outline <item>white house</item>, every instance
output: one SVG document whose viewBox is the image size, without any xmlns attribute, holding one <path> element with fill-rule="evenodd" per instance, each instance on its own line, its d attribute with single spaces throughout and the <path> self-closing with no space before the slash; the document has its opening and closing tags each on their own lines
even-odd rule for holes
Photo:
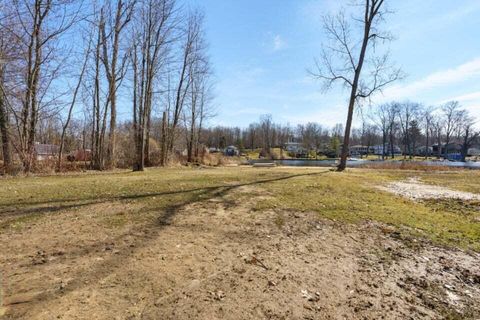
<svg viewBox="0 0 480 320">
<path fill-rule="evenodd" d="M 304 151 L 304 149 L 302 145 L 302 143 L 296 142 L 288 142 L 284 144 L 284 149 L 288 152 L 296 153 Z"/>
<path fill-rule="evenodd" d="M 394 156 L 395 155 L 401 155 L 402 153 L 401 149 L 398 146 L 394 145 L 393 145 L 391 149 L 389 144 L 384 145 L 386 146 L 380 145 L 373 146 L 373 150 L 375 155 L 383 155 L 385 149 L 385 154 L 387 155 L 391 155 L 393 149 Z"/>
<path fill-rule="evenodd" d="M 355 156 L 360 156 L 370 154 L 374 154 L 374 147 L 372 146 L 354 145 L 349 148 L 350 151 L 350 155 Z"/>
<path fill-rule="evenodd" d="M 470 156 L 480 156 L 480 148 L 471 147 L 473 148 L 469 148 L 467 154 Z"/>
</svg>

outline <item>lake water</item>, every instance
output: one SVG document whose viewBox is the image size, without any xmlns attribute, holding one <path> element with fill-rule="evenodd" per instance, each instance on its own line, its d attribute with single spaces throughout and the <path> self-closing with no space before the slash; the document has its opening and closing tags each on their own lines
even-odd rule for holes
<svg viewBox="0 0 480 320">
<path fill-rule="evenodd" d="M 295 166 L 318 167 L 333 167 L 337 165 L 339 161 L 333 160 L 325 160 L 303 159 L 291 159 L 275 160 L 260 159 L 256 160 L 248 160 L 249 164 L 260 163 L 274 163 L 281 166 Z M 443 161 L 420 161 L 416 163 L 427 165 L 437 166 L 454 167 L 458 167 L 472 169 L 480 169 L 480 162 L 465 162 Z M 347 166 L 352 167 L 357 167 L 370 164 L 377 164 L 383 162 L 376 160 L 365 160 L 360 159 L 356 160 L 347 160 Z M 403 161 L 387 161 L 390 162 L 399 164 Z"/>
</svg>

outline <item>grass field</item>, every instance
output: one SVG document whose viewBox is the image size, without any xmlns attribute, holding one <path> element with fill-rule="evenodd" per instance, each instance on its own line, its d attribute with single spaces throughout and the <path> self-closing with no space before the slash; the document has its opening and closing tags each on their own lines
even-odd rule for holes
<svg viewBox="0 0 480 320">
<path fill-rule="evenodd" d="M 4 244 L 0 257 L 2 276 L 0 291 L 0 315 L 8 319 L 228 319 L 299 318 L 404 319 L 409 317 L 427 319 L 477 319 L 480 314 L 480 218 L 478 201 L 462 201 L 450 199 L 413 201 L 377 188 L 409 179 L 454 190 L 479 193 L 480 172 L 459 170 L 444 172 L 427 171 L 352 169 L 339 173 L 323 168 L 281 168 L 224 167 L 220 168 L 184 168 L 152 169 L 139 173 L 124 171 L 0 179 L 0 242 Z"/>
<path fill-rule="evenodd" d="M 480 228 L 478 207 L 477 203 L 461 204 L 453 200 L 414 202 L 376 189 L 375 187 L 388 181 L 400 180 L 416 176 L 429 183 L 480 194 L 480 174 L 475 171 L 435 172 L 353 169 L 341 174 L 323 169 L 284 168 L 268 169 L 235 168 L 201 169 L 183 169 L 152 169 L 142 173 L 121 172 L 97 174 L 83 174 L 67 176 L 35 177 L 19 179 L 6 179 L 1 181 L 0 192 L 0 210 L 3 214 L 0 225 L 2 229 L 26 227 L 30 221 L 53 215 L 57 212 L 94 204 L 116 202 L 137 204 L 132 210 L 126 209 L 121 217 L 106 217 L 119 224 L 124 220 L 137 220 L 152 219 L 151 212 L 165 210 L 208 198 L 244 184 L 260 185 L 275 196 L 257 203 L 256 210 L 272 209 L 314 211 L 323 217 L 349 222 L 356 222 L 368 219 L 386 223 L 445 244 L 480 250 Z"/>
</svg>

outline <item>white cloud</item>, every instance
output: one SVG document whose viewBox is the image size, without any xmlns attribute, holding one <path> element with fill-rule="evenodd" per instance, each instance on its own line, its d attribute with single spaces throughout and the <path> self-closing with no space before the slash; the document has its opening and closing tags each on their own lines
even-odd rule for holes
<svg viewBox="0 0 480 320">
<path fill-rule="evenodd" d="M 480 76 L 480 59 L 479 57 L 454 68 L 435 72 L 419 80 L 403 85 L 396 85 L 386 89 L 383 96 L 384 100 L 409 99 L 416 99 L 416 95 L 423 94 L 429 90 L 459 83 L 467 81 Z"/>
<path fill-rule="evenodd" d="M 457 101 L 461 103 L 467 103 L 480 100 L 480 91 L 475 92 L 462 95 L 447 99 L 441 102 L 444 103 L 450 101 Z"/>
<path fill-rule="evenodd" d="M 281 50 L 285 48 L 287 44 L 285 40 L 279 35 L 275 35 L 273 39 L 273 51 L 277 51 Z"/>
<path fill-rule="evenodd" d="M 459 101 L 463 108 L 464 108 L 473 116 L 478 120 L 480 120 L 480 91 L 476 92 L 474 92 L 458 96 L 454 96 L 448 99 L 446 99 L 440 102 L 440 104 L 447 103 L 445 102 L 452 101 Z M 480 123 L 478 123 L 477 127 L 480 127 Z"/>
<path fill-rule="evenodd" d="M 477 120 L 478 122 L 480 119 L 480 100 L 475 102 L 477 103 L 475 104 L 465 106 L 465 108 L 470 114 L 470 115 L 474 116 Z M 480 123 L 477 122 L 477 127 L 479 127 Z"/>
</svg>

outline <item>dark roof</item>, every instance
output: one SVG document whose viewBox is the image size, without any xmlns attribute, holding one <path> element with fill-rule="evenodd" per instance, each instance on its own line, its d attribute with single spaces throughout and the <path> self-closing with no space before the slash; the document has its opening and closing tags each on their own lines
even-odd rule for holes
<svg viewBox="0 0 480 320">
<path fill-rule="evenodd" d="M 59 146 L 50 144 L 35 144 L 34 149 L 36 154 L 39 155 L 50 155 L 57 154 L 59 151 Z"/>
</svg>

